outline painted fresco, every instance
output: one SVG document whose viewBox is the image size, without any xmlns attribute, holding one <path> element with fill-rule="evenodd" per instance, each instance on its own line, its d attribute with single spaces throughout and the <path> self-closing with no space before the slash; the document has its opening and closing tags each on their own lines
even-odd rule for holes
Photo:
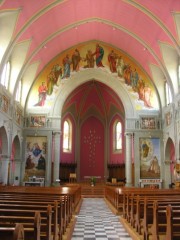
<svg viewBox="0 0 180 240">
<path fill-rule="evenodd" d="M 173 113 L 169 112 L 165 114 L 165 118 L 166 126 L 169 126 L 171 124 L 172 120 L 172 114 Z"/>
<path fill-rule="evenodd" d="M 6 114 L 8 112 L 9 106 L 9 100 L 5 95 L 1 94 L 0 95 L 0 110 L 4 111 Z"/>
<path fill-rule="evenodd" d="M 160 178 L 160 164 L 161 166 L 160 159 L 160 139 L 158 138 L 140 138 L 140 177 L 141 179 L 146 178 L 153 179 Z"/>
<path fill-rule="evenodd" d="M 142 117 L 141 120 L 141 128 L 144 129 L 155 129 L 156 127 L 156 122 L 155 118 L 151 117 Z"/>
<path fill-rule="evenodd" d="M 18 107 L 16 105 L 15 112 L 15 119 L 18 124 L 21 125 L 22 119 L 22 110 Z"/>
<path fill-rule="evenodd" d="M 35 82 L 31 91 L 28 103 L 28 107 L 34 108 L 41 107 L 50 108 L 52 105 L 57 93 L 58 89 L 63 86 L 66 81 L 71 81 L 73 75 L 80 71 L 84 71 L 91 68 L 98 68 L 111 74 L 121 80 L 135 101 L 137 110 L 146 109 L 155 109 L 159 106 L 157 97 L 155 89 L 151 82 L 139 66 L 138 66 L 129 58 L 122 52 L 118 50 L 99 42 L 96 41 L 88 43 L 79 45 L 64 52 L 58 55 L 41 73 Z"/>
<path fill-rule="evenodd" d="M 31 115 L 30 118 L 30 127 L 44 127 L 46 122 L 46 116 L 42 115 Z"/>
<path fill-rule="evenodd" d="M 46 156 L 47 138 L 45 137 L 30 137 L 30 136 L 26 138 L 26 159 L 25 170 L 25 174 L 24 178 L 33 177 L 33 176 L 40 177 L 45 177 L 46 163 Z"/>
</svg>

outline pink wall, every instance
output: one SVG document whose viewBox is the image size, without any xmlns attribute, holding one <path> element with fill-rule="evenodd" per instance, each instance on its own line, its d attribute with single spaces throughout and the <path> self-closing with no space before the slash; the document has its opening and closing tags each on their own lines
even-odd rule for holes
<svg viewBox="0 0 180 240">
<path fill-rule="evenodd" d="M 110 158 L 108 162 L 108 163 L 113 164 L 117 164 L 124 163 L 124 151 L 125 153 L 124 148 L 124 127 L 122 119 L 117 115 L 112 119 L 110 126 L 110 137 L 109 141 L 110 149 Z M 122 139 L 123 137 L 122 148 L 123 148 L 121 153 L 114 153 L 113 150 L 113 137 L 114 139 L 113 132 L 113 125 L 116 120 L 117 120 L 121 121 L 122 125 Z"/>
<path fill-rule="evenodd" d="M 86 176 L 101 176 L 101 178 L 104 178 L 104 128 L 102 124 L 98 119 L 94 117 L 89 117 L 83 124 L 81 128 L 81 135 L 80 140 L 81 144 L 80 151 L 80 176 L 81 180 L 83 180 L 85 175 Z"/>
<path fill-rule="evenodd" d="M 61 150 L 60 158 L 60 162 L 63 163 L 74 163 L 75 161 L 75 129 L 76 129 L 74 120 L 70 114 L 69 114 L 64 117 L 66 118 L 63 118 L 62 125 L 61 130 L 62 128 L 61 143 L 61 147 L 60 152 Z M 71 121 L 72 125 L 72 151 L 69 153 L 63 152 L 63 126 L 64 122 L 68 117 Z"/>
</svg>

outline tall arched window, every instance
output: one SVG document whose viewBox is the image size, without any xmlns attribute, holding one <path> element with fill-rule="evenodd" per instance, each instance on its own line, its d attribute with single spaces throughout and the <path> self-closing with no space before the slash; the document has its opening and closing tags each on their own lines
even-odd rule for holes
<svg viewBox="0 0 180 240">
<path fill-rule="evenodd" d="M 69 119 L 64 121 L 63 130 L 63 152 L 71 152 L 72 146 L 72 124 L 70 120 Z"/>
<path fill-rule="evenodd" d="M 122 125 L 120 121 L 116 121 L 118 122 L 115 122 L 114 129 L 114 133 L 115 139 L 114 144 L 115 142 L 114 146 L 114 150 L 116 151 L 118 151 L 122 150 Z"/>
<path fill-rule="evenodd" d="M 2 74 L 1 80 L 1 84 L 6 87 L 7 90 L 8 88 L 9 81 L 10 75 L 10 62 L 7 62 L 4 67 Z"/>
</svg>

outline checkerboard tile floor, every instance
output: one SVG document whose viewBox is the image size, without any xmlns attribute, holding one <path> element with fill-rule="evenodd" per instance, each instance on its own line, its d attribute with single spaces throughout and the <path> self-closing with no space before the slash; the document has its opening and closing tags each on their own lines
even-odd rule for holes
<svg viewBox="0 0 180 240">
<path fill-rule="evenodd" d="M 98 198 L 85 198 L 83 200 L 79 215 L 77 216 L 77 220 L 71 240 L 96 240 L 94 239 L 103 240 L 132 240 L 132 239 L 126 231 L 122 225 L 119 220 L 119 217 L 112 213 L 112 212 L 107 205 L 104 199 Z"/>
</svg>

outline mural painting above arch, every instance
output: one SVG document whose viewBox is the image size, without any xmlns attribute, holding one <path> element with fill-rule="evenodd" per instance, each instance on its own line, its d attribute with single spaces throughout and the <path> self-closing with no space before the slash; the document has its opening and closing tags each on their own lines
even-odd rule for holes
<svg viewBox="0 0 180 240">
<path fill-rule="evenodd" d="M 39 75 L 35 81 L 28 98 L 27 108 L 29 109 L 33 108 L 33 112 L 37 108 L 50 109 L 60 88 L 63 88 L 64 84 L 68 84 L 69 82 L 74 80 L 80 71 L 85 71 L 88 69 L 99 69 L 99 71 L 109 72 L 110 80 L 113 75 L 118 87 L 119 82 L 124 85 L 131 98 L 135 103 L 136 110 L 155 110 L 159 109 L 159 104 L 157 94 L 154 86 L 148 75 L 145 73 L 137 63 L 123 52 L 104 43 L 96 41 L 91 41 L 91 42 L 80 44 L 59 54 L 55 59 L 53 59 Z"/>
</svg>

